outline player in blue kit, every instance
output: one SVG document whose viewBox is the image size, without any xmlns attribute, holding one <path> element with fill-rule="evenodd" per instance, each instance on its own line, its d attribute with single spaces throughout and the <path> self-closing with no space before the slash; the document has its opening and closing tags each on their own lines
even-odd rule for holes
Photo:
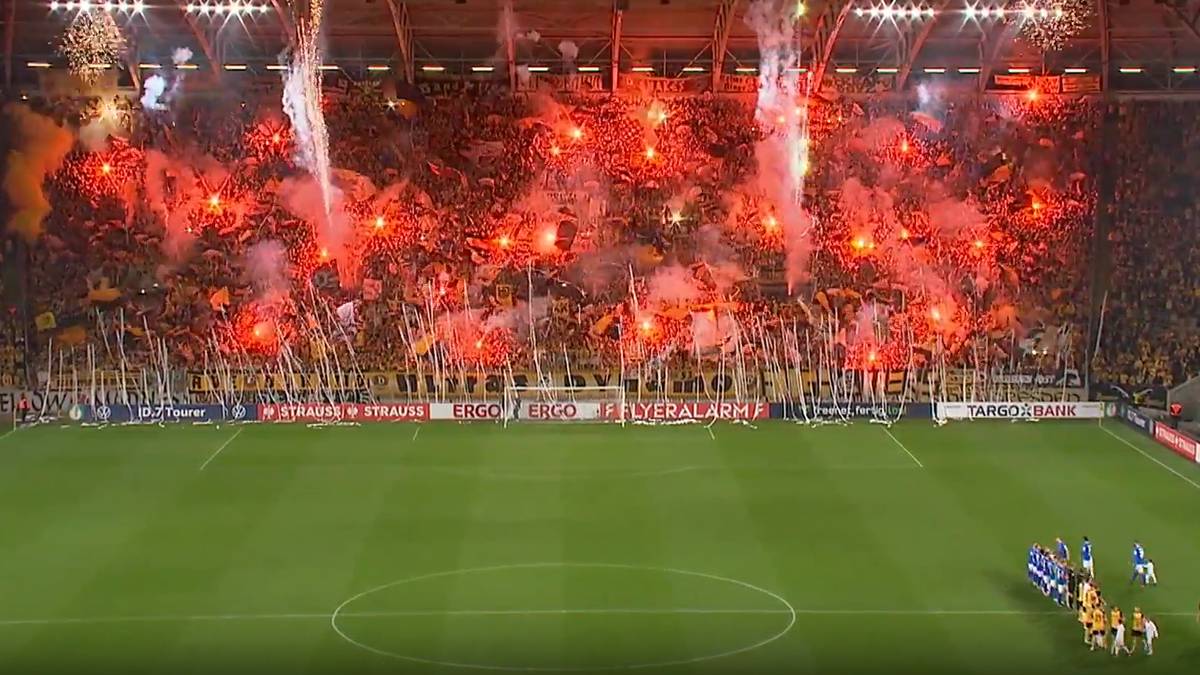
<svg viewBox="0 0 1200 675">
<path fill-rule="evenodd" d="M 1065 543 L 1061 538 L 1056 538 L 1056 554 L 1059 561 L 1066 564 L 1070 560 L 1069 549 Z"/>
<path fill-rule="evenodd" d="M 1082 542 L 1081 553 L 1082 567 L 1089 577 L 1095 578 L 1092 545 L 1090 541 L 1085 535 Z"/>
<path fill-rule="evenodd" d="M 1132 554 L 1132 561 L 1133 573 L 1130 579 L 1130 584 L 1139 578 L 1144 586 L 1145 584 L 1145 565 L 1146 559 L 1144 550 L 1140 543 L 1135 541 L 1133 545 Z"/>
</svg>

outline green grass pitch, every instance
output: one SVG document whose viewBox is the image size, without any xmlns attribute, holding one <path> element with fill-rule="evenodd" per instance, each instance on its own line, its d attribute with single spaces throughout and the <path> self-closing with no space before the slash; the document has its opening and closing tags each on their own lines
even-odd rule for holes
<svg viewBox="0 0 1200 675">
<path fill-rule="evenodd" d="M 783 423 L 675 427 L 446 424 L 313 428 L 271 425 L 21 430 L 0 440 L 0 673 L 456 673 L 490 671 L 705 673 L 999 672 L 1200 673 L 1200 470 L 1117 423 L 931 423 L 907 420 L 889 429 L 868 423 L 812 428 Z M 1081 536 L 1092 537 L 1103 591 L 1129 614 L 1136 603 L 1158 621 L 1162 634 L 1154 657 L 1116 658 L 1086 651 L 1075 617 L 1054 607 L 1026 582 L 1025 553 L 1032 540 L 1050 544 L 1060 534 L 1077 554 Z M 1129 548 L 1139 538 L 1159 568 L 1160 587 L 1128 585 Z"/>
</svg>

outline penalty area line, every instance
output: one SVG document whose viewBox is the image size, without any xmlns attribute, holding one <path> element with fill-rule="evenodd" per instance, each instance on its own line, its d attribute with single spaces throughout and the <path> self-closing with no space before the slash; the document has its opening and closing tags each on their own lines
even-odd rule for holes
<svg viewBox="0 0 1200 675">
<path fill-rule="evenodd" d="M 922 462 L 886 427 L 882 427 L 885 432 L 891 440 L 913 460 L 919 468 L 925 468 Z"/>
<path fill-rule="evenodd" d="M 1186 482 L 1196 489 L 1200 489 L 1200 485 L 1175 469 L 1149 454 L 1129 441 L 1112 432 L 1101 423 L 1099 428 L 1113 438 L 1131 448 L 1143 456 Z"/>
<path fill-rule="evenodd" d="M 200 466 L 199 470 L 202 471 L 227 447 L 241 434 L 245 427 L 239 427 L 235 433 L 231 436 L 208 457 L 204 463 Z"/>
</svg>

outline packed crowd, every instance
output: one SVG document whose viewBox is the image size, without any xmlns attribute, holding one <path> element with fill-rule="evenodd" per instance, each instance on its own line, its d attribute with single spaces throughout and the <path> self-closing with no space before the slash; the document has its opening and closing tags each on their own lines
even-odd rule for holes
<svg viewBox="0 0 1200 675">
<path fill-rule="evenodd" d="M 1193 102 L 1132 102 L 1119 106 L 1117 142 L 1111 147 L 1117 178 L 1112 210 L 1112 231 L 1109 238 L 1113 269 L 1100 346 L 1093 364 L 1094 379 L 1115 384 L 1131 395 L 1178 384 L 1200 373 L 1200 328 L 1197 324 L 1200 293 L 1200 197 L 1194 189 L 1200 179 L 1200 106 Z"/>
<path fill-rule="evenodd" d="M 654 363 L 675 367 L 733 361 L 805 366 L 820 362 L 863 368 L 928 364 L 931 359 L 1056 369 L 1082 366 L 1089 307 L 1086 268 L 1095 197 L 1097 111 L 1086 102 L 1044 97 L 990 99 L 935 97 L 917 107 L 896 99 L 812 99 L 808 105 L 756 111 L 752 102 L 711 97 L 574 100 L 549 96 L 488 93 L 386 102 L 378 91 L 355 89 L 326 106 L 335 183 L 342 194 L 323 223 L 318 188 L 296 164 L 292 131 L 271 94 L 257 100 L 206 99 L 154 114 L 125 99 L 34 102 L 40 113 L 103 137 L 79 144 L 47 185 L 52 211 L 32 254 L 33 313 L 41 317 L 40 346 L 93 347 L 98 358 L 147 362 L 146 344 L 162 344 L 174 364 L 195 368 L 223 359 L 325 358 L 329 347 L 352 352 L 361 369 L 406 367 L 416 361 L 487 367 L 530 363 L 535 353 L 550 364 Z M 800 206 L 779 206 L 769 151 L 796 126 L 806 130 L 801 166 Z M 1126 306 L 1112 298 L 1110 326 Z M 1157 125 L 1137 120 L 1146 134 Z"/>
</svg>

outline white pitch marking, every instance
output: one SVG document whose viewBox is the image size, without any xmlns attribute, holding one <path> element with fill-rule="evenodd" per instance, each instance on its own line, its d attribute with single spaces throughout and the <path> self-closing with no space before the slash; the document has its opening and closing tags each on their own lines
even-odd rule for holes
<svg viewBox="0 0 1200 675">
<path fill-rule="evenodd" d="M 787 609 L 625 608 L 586 608 L 582 609 L 478 610 L 437 610 L 338 612 L 338 618 L 388 618 L 454 616 L 528 616 L 551 615 L 669 615 L 673 614 L 712 615 L 789 615 L 793 612 Z M 115 624 L 128 623 L 211 622 L 254 621 L 329 620 L 333 614 L 329 612 L 293 613 L 164 615 L 55 618 L 0 619 L 0 627 Z M 935 609 L 920 610 L 890 609 L 819 609 L 797 608 L 794 613 L 798 615 L 858 616 L 1035 616 L 1063 614 L 1060 610 L 1033 611 L 996 609 L 990 610 L 957 610 Z M 1150 612 L 1153 616 L 1194 616 L 1194 611 Z"/>
<path fill-rule="evenodd" d="M 418 425 L 415 430 L 411 440 L 414 442 L 416 441 L 422 427 L 421 425 Z"/>
<path fill-rule="evenodd" d="M 14 428 L 6 432 L 0 436 L 0 442 L 12 435 L 18 430 L 15 427 Z"/>
<path fill-rule="evenodd" d="M 1152 461 L 1186 482 L 1196 489 L 1200 489 L 1200 485 L 1178 471 L 1154 457 L 1132 443 L 1112 432 L 1101 424 L 1100 427 L 1105 433 L 1136 451 L 1144 457 Z"/>
<path fill-rule="evenodd" d="M 202 471 L 227 447 L 241 434 L 245 427 L 239 427 L 237 431 L 230 437 L 211 455 L 206 460 L 200 467 L 199 470 Z"/>
<path fill-rule="evenodd" d="M 903 450 L 921 469 L 925 468 L 921 461 L 896 437 L 892 433 L 886 426 L 882 427 L 885 432 L 899 448 Z"/>
</svg>

